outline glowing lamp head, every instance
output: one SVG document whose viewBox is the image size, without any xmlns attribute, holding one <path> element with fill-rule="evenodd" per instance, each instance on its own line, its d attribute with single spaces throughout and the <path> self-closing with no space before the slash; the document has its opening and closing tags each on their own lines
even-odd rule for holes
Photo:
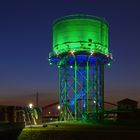
<svg viewBox="0 0 140 140">
<path fill-rule="evenodd" d="M 90 55 L 94 55 L 94 51 L 93 53 L 91 50 Z"/>
<path fill-rule="evenodd" d="M 32 109 L 33 108 L 33 104 L 31 103 L 29 103 L 29 108 Z"/>
<path fill-rule="evenodd" d="M 109 66 L 111 66 L 111 63 L 106 64 Z"/>
<path fill-rule="evenodd" d="M 69 52 L 71 53 L 69 54 L 74 55 L 75 51 L 74 50 Z"/>
<path fill-rule="evenodd" d="M 106 57 L 109 58 L 110 57 L 109 54 L 106 54 Z"/>
<path fill-rule="evenodd" d="M 59 104 L 57 108 L 58 108 L 58 109 L 59 111 L 61 107 L 60 106 Z"/>
</svg>

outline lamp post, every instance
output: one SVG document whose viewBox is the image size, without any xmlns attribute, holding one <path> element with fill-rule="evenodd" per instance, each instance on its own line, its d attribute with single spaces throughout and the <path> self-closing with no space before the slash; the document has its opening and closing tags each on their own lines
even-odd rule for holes
<svg viewBox="0 0 140 140">
<path fill-rule="evenodd" d="M 31 117 L 30 121 L 31 124 L 33 122 L 31 120 L 33 120 L 34 125 L 37 125 L 37 123 L 35 119 L 35 109 L 33 104 L 31 103 L 29 103 L 28 107 L 29 105 L 29 112 Z"/>
<path fill-rule="evenodd" d="M 30 103 L 28 105 L 29 110 L 28 108 L 28 115 L 29 113 L 28 117 L 30 124 L 31 128 L 32 126 L 32 113 L 33 105 L 34 104 Z"/>
</svg>

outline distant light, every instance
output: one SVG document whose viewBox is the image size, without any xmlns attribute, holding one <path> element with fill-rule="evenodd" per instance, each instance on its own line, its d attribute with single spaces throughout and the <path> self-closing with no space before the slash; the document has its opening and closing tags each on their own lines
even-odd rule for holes
<svg viewBox="0 0 140 140">
<path fill-rule="evenodd" d="M 70 67 L 71 68 L 73 68 L 72 64 Z"/>
<path fill-rule="evenodd" d="M 33 104 L 31 103 L 29 103 L 29 108 L 32 109 L 33 108 Z"/>
<path fill-rule="evenodd" d="M 91 50 L 90 55 L 94 55 L 94 51 L 93 53 Z"/>
<path fill-rule="evenodd" d="M 109 58 L 109 54 L 106 54 L 106 57 Z"/>
<path fill-rule="evenodd" d="M 71 53 L 70 54 L 74 55 L 75 51 L 74 50 L 69 52 Z"/>
<path fill-rule="evenodd" d="M 84 108 L 87 106 L 84 104 L 83 107 Z"/>
<path fill-rule="evenodd" d="M 58 68 L 60 68 L 60 65 L 58 65 Z"/>
<path fill-rule="evenodd" d="M 51 112 L 47 112 L 50 114 L 51 114 Z"/>
<path fill-rule="evenodd" d="M 111 66 L 111 63 L 106 64 L 109 66 Z"/>
<path fill-rule="evenodd" d="M 58 108 L 58 109 L 59 111 L 61 107 L 60 106 L 59 104 L 57 108 Z"/>
<path fill-rule="evenodd" d="M 96 103 L 95 99 L 93 102 Z"/>
<path fill-rule="evenodd" d="M 52 63 L 49 64 L 52 65 Z"/>
<path fill-rule="evenodd" d="M 111 52 L 110 55 L 111 60 L 113 60 L 113 56 Z"/>
</svg>

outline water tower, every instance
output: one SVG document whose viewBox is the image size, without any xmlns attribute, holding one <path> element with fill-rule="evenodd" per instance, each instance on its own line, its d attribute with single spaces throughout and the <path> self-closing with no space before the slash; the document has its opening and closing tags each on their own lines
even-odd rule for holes
<svg viewBox="0 0 140 140">
<path fill-rule="evenodd" d="M 60 120 L 68 121 L 69 120 L 86 120 L 99 119 L 103 119 L 104 111 L 104 65 L 108 64 L 111 59 L 111 55 L 108 49 L 108 24 L 105 19 L 88 15 L 72 15 L 61 18 L 57 20 L 53 24 L 53 51 L 49 55 L 49 60 L 50 64 L 56 64 L 58 68 L 59 74 L 59 90 Z"/>
</svg>

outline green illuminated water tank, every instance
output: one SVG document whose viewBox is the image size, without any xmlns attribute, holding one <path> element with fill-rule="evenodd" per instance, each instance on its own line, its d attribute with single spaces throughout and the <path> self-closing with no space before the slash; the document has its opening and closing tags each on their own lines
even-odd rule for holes
<svg viewBox="0 0 140 140">
<path fill-rule="evenodd" d="M 64 17 L 54 22 L 53 27 L 53 52 L 57 54 L 57 53 L 60 54 L 72 51 L 77 52 L 84 51 L 91 52 L 95 53 L 108 54 L 108 24 L 104 18 L 101 18 L 88 15 L 73 15 L 65 17 Z"/>
</svg>

